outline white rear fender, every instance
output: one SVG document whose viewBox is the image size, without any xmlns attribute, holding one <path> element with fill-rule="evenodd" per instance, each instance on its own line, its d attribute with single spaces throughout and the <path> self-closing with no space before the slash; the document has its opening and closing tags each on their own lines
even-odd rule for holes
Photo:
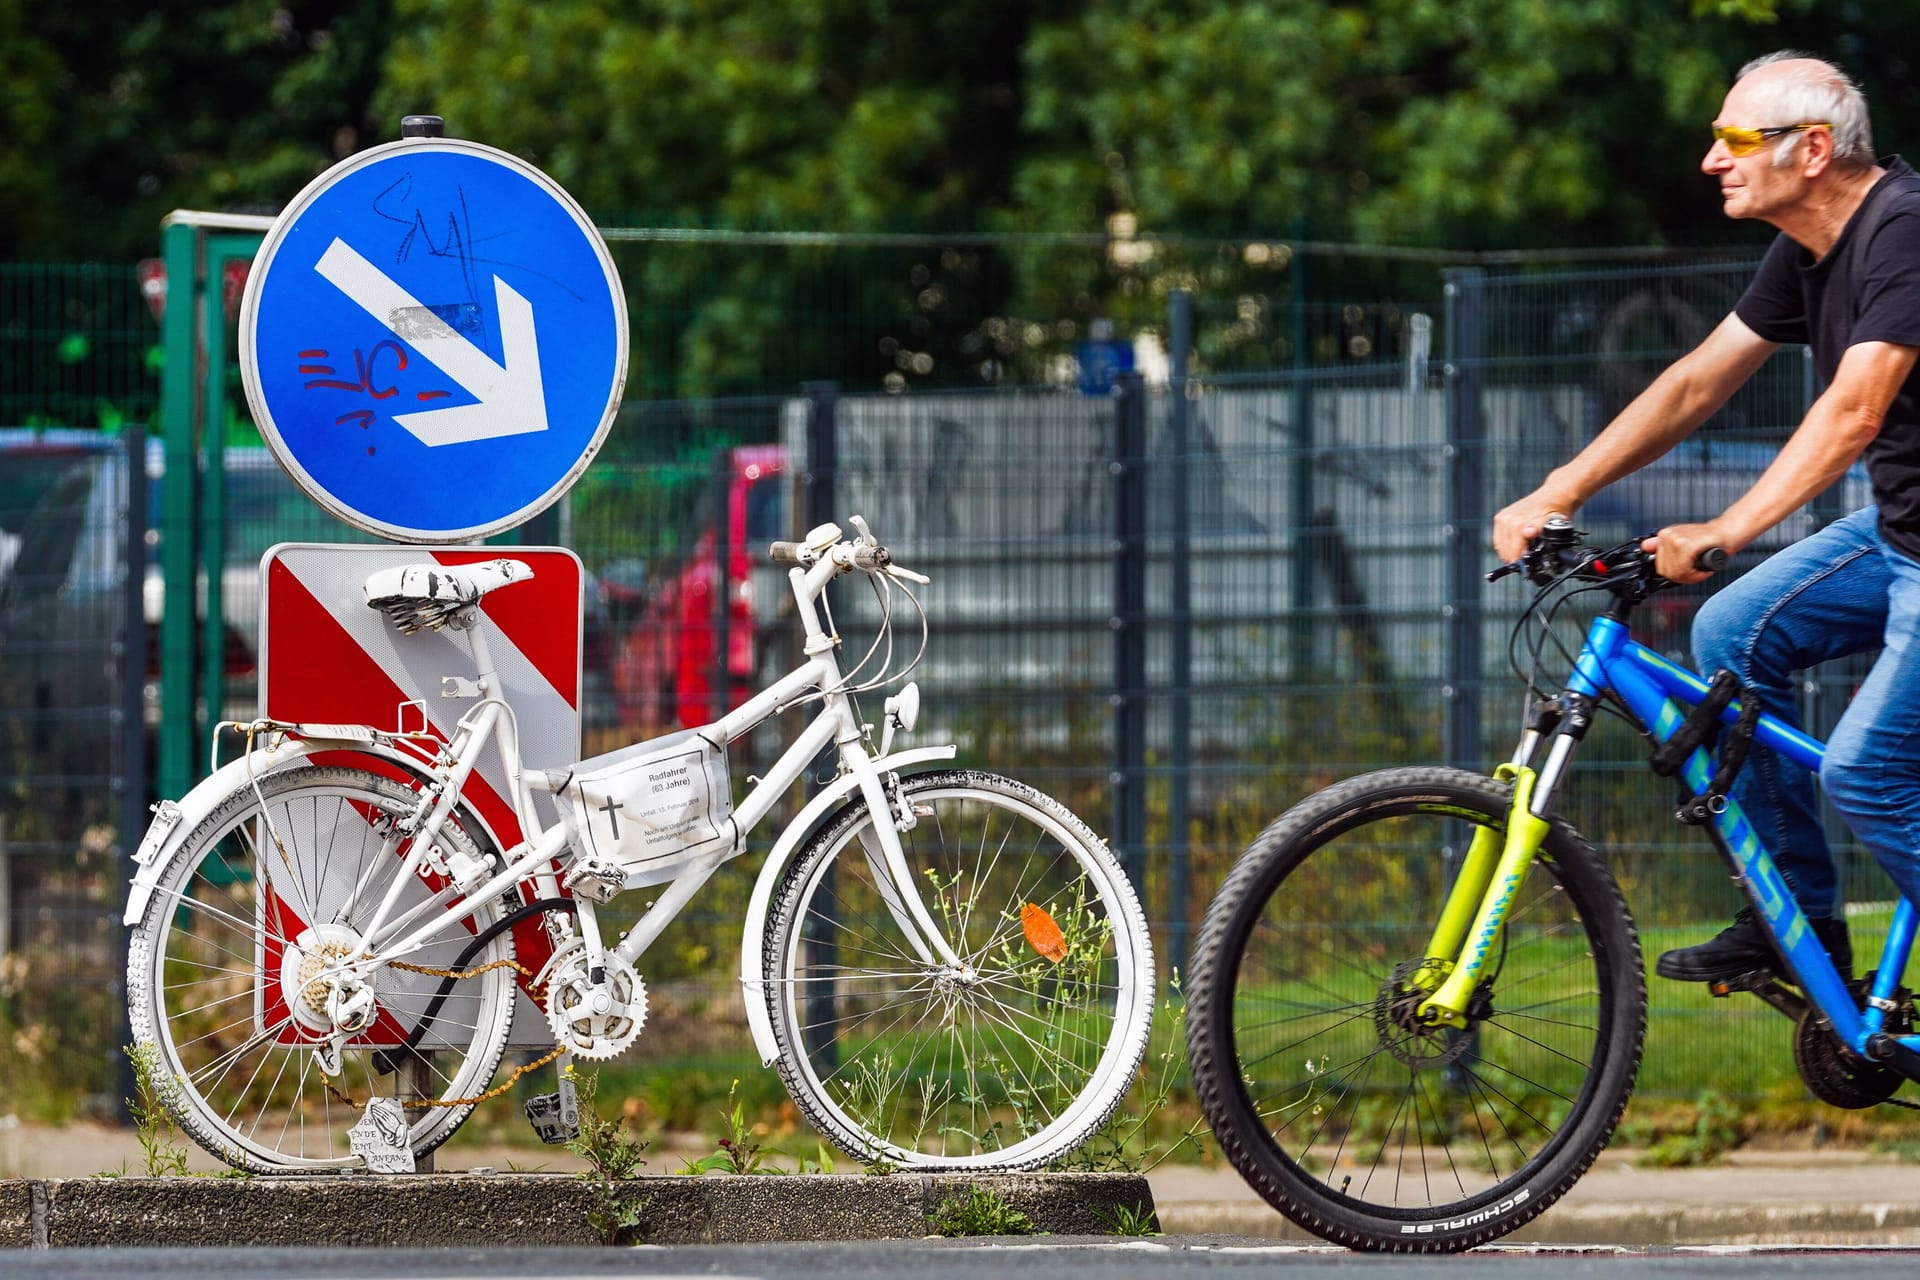
<svg viewBox="0 0 1920 1280">
<path fill-rule="evenodd" d="M 834 810 L 859 790 L 859 778 L 845 773 L 811 799 L 781 833 L 759 873 L 746 911 L 741 954 L 741 975 L 748 1023 L 763 1066 L 771 1066 L 780 1055 L 768 1008 L 764 975 L 764 936 L 771 899 L 793 854 Z M 897 752 L 874 760 L 874 768 L 882 774 L 954 758 L 958 749 L 953 744 Z"/>
<path fill-rule="evenodd" d="M 122 922 L 129 928 L 138 926 L 154 888 L 187 837 L 230 796 L 250 780 L 296 767 L 310 767 L 309 758 L 322 752 L 347 751 L 395 765 L 409 775 L 424 780 L 427 776 L 424 762 L 370 736 L 330 737 L 316 735 L 296 738 L 283 736 L 273 743 L 230 762 L 211 773 L 177 802 L 163 801 L 153 806 L 154 817 L 134 856 L 136 868 Z M 494 834 L 468 805 L 459 809 L 461 823 L 472 831 L 476 825 L 495 849 L 502 848 Z"/>
</svg>

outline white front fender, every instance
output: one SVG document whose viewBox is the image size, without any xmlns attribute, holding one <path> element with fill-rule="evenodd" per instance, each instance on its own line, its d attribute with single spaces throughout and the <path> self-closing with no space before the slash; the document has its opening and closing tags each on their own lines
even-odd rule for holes
<svg viewBox="0 0 1920 1280">
<path fill-rule="evenodd" d="M 771 1066 L 779 1056 L 779 1047 L 767 1006 L 763 948 L 767 911 L 787 864 L 803 839 L 811 835 L 828 814 L 859 789 L 859 778 L 852 774 L 843 774 L 809 801 L 779 835 L 758 876 L 746 911 L 741 954 L 741 975 L 748 1023 L 763 1066 Z M 957 747 L 948 745 L 897 752 L 873 761 L 875 769 L 883 774 L 956 757 Z"/>
<path fill-rule="evenodd" d="M 426 778 L 425 763 L 385 743 L 366 738 L 294 737 L 281 736 L 276 742 L 231 761 L 197 783 L 179 802 L 163 801 L 153 806 L 154 817 L 134 856 L 137 868 L 130 888 L 123 923 L 130 928 L 138 926 L 158 880 L 187 837 L 230 796 L 253 779 L 296 766 L 307 767 L 307 758 L 322 752 L 347 751 L 393 764 L 415 778 Z M 495 835 L 469 806 L 461 806 L 460 822 L 471 831 L 476 823 L 496 850 L 501 847 Z"/>
</svg>

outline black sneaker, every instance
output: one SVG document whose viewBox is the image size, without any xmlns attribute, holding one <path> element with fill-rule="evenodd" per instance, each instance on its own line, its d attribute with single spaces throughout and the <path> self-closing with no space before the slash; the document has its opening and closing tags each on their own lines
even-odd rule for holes
<svg viewBox="0 0 1920 1280">
<path fill-rule="evenodd" d="M 1656 972 L 1661 977 L 1684 981 L 1727 981 L 1761 969 L 1780 976 L 1783 968 L 1769 936 L 1749 906 L 1740 910 L 1729 927 L 1707 942 L 1666 952 L 1657 959 Z M 1851 977 L 1851 945 L 1845 920 L 1837 918 L 1808 918 L 1816 935 L 1844 979 Z"/>
</svg>

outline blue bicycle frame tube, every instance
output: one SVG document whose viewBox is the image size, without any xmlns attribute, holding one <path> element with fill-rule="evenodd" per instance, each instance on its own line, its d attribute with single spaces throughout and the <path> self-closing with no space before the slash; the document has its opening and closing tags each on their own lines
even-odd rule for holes
<svg viewBox="0 0 1920 1280">
<path fill-rule="evenodd" d="M 1839 973 L 1819 943 L 1773 860 L 1732 798 L 1713 820 L 1714 829 L 1732 856 L 1806 994 L 1845 1044 L 1865 1057 L 1867 1040 L 1884 1029 L 1885 1012 L 1872 1004 L 1863 1012 L 1856 1009 Z M 1710 687 L 1702 678 L 1632 640 L 1619 620 L 1596 617 L 1566 689 L 1595 698 L 1611 688 L 1660 743 L 1668 741 L 1686 718 L 1682 705 L 1698 705 Z M 1899 984 L 1916 931 L 1916 908 L 1903 897 L 1898 900 L 1871 995 L 1887 1001 Z M 1753 740 L 1817 772 L 1825 753 L 1822 743 L 1762 713 L 1756 723 Z M 1686 760 L 1681 777 L 1694 795 L 1703 794 L 1710 785 L 1715 763 L 1704 748 L 1696 748 Z M 1740 713 L 1737 701 L 1722 712 L 1723 723 L 1734 723 Z M 1920 1049 L 1920 1034 L 1898 1037 L 1907 1048 Z"/>
</svg>

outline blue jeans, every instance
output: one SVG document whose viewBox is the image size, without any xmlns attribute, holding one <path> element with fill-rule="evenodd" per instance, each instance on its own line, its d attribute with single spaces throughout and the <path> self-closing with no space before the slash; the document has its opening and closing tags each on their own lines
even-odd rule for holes
<svg viewBox="0 0 1920 1280">
<path fill-rule="evenodd" d="M 1829 799 L 1905 895 L 1920 905 L 1920 644 L 1911 643 L 1920 624 L 1920 566 L 1887 545 L 1877 531 L 1877 510 L 1870 506 L 1779 552 L 1708 599 L 1696 615 L 1692 642 L 1702 673 L 1731 669 L 1773 717 L 1799 728 L 1795 673 L 1827 660 L 1879 648 L 1883 651 L 1828 740 L 1820 777 Z M 1838 880 L 1807 769 L 1756 745 L 1732 791 L 1809 917 L 1835 915 Z"/>
</svg>

